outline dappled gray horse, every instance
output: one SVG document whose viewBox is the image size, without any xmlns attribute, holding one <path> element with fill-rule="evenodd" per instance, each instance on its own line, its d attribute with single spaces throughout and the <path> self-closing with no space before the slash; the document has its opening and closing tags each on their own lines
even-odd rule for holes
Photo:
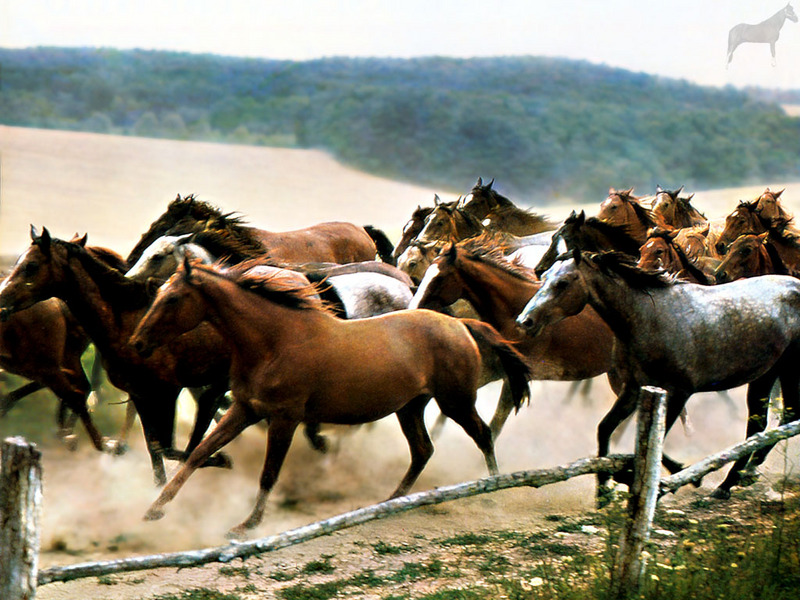
<svg viewBox="0 0 800 600">
<path fill-rule="evenodd" d="M 772 57 L 772 66 L 776 64 L 775 44 L 779 37 L 780 31 L 786 19 L 797 22 L 798 18 L 790 4 L 788 4 L 763 22 L 756 24 L 739 23 L 729 31 L 726 69 L 730 63 L 735 49 L 742 43 L 769 43 Z"/>
</svg>

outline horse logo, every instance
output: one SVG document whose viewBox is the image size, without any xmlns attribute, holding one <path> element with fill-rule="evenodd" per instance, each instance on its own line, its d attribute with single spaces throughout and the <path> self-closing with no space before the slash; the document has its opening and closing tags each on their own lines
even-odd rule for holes
<svg viewBox="0 0 800 600">
<path fill-rule="evenodd" d="M 798 18 L 791 4 L 788 4 L 765 21 L 757 24 L 740 23 L 732 28 L 729 32 L 726 69 L 728 68 L 736 48 L 741 44 L 746 42 L 753 43 L 769 43 L 772 57 L 771 65 L 776 66 L 775 45 L 778 39 L 782 27 L 787 19 L 798 23 Z"/>
</svg>

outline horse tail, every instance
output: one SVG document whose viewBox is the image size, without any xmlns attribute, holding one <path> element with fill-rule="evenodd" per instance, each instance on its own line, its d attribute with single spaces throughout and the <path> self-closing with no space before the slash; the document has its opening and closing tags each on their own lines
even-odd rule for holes
<svg viewBox="0 0 800 600">
<path fill-rule="evenodd" d="M 503 367 L 511 392 L 515 408 L 518 412 L 523 403 L 530 400 L 530 390 L 528 382 L 531 377 L 531 371 L 520 352 L 516 350 L 510 342 L 506 340 L 489 324 L 473 319 L 460 319 L 475 340 L 482 354 L 487 350 L 494 352 Z"/>
<path fill-rule="evenodd" d="M 381 230 L 370 225 L 364 225 L 364 229 L 373 241 L 375 243 L 378 254 L 382 261 L 396 267 L 396 260 L 393 255 L 394 246 L 386 234 Z"/>
</svg>

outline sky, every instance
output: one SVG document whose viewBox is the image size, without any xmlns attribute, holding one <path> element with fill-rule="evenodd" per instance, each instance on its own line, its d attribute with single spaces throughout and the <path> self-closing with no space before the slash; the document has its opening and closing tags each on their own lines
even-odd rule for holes
<svg viewBox="0 0 800 600">
<path fill-rule="evenodd" d="M 760 23 L 785 6 L 786 0 L 680 0 L 649 2 L 635 0 L 394 0 L 0 0 L 0 47 L 17 48 L 40 46 L 139 48 L 274 59 L 304 60 L 334 56 L 410 57 L 431 55 L 461 57 L 527 55 L 566 57 L 714 86 L 748 86 L 800 90 L 800 23 L 786 21 L 777 44 L 777 65 L 772 67 L 768 44 L 745 44 L 739 47 L 729 68 L 725 67 L 728 31 L 738 23 Z M 796 0 L 795 12 L 800 13 L 800 1 Z"/>
</svg>

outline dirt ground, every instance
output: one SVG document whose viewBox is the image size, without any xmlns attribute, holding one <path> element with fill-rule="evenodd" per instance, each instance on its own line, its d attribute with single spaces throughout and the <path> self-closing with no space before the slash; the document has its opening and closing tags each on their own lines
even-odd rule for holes
<svg viewBox="0 0 800 600">
<path fill-rule="evenodd" d="M 227 210 L 243 212 L 253 224 L 280 231 L 334 219 L 377 225 L 395 239 L 416 205 L 431 203 L 435 190 L 446 200 L 458 194 L 367 176 L 346 168 L 319 152 L 188 143 L 0 127 L 3 173 L 0 212 L 0 255 L 14 256 L 27 246 L 29 224 L 46 225 L 58 238 L 88 231 L 90 243 L 109 246 L 125 254 L 175 194 L 195 193 Z M 224 545 L 226 531 L 244 518 L 252 507 L 265 449 L 264 431 L 253 427 L 227 448 L 235 461 L 232 471 L 202 470 L 193 476 L 159 522 L 144 522 L 141 517 L 156 494 L 139 429 L 132 432 L 130 453 L 117 458 L 92 452 L 84 438 L 75 454 L 53 444 L 44 445 L 44 526 L 40 567 Z M 271 576 L 280 571 L 299 572 L 310 563 L 329 560 L 340 574 L 393 568 L 409 557 L 373 552 L 375 543 L 420 547 L 451 535 L 504 529 L 522 532 L 554 531 L 549 516 L 578 519 L 594 511 L 594 479 L 585 477 L 538 490 L 516 489 L 419 510 L 361 526 L 234 565 L 239 571 L 222 571 L 219 565 L 183 570 L 166 569 L 41 587 L 39 599 L 86 598 L 97 599 L 150 598 L 198 587 L 235 591 L 243 598 L 269 598 L 288 583 Z M 252 537 L 267 536 L 383 500 L 393 490 L 407 466 L 408 451 L 394 418 L 341 435 L 337 453 L 322 458 L 298 436 L 268 506 L 266 519 Z M 533 383 L 533 403 L 513 417 L 497 442 L 497 457 L 502 472 L 555 466 L 595 454 L 595 427 L 613 400 L 606 381 L 594 379 L 589 397 L 566 400 L 568 383 Z M 715 394 L 696 395 L 688 404 L 695 433 L 688 435 L 677 426 L 667 439 L 667 450 L 681 461 L 692 462 L 741 440 L 745 431 L 743 393 L 735 389 L 729 401 Z M 451 422 L 436 442 L 436 452 L 413 491 L 474 479 L 486 475 L 481 454 L 463 432 Z M 694 204 L 712 218 L 724 216 L 742 199 L 752 199 L 766 187 L 786 188 L 783 182 L 757 182 L 745 188 L 697 192 Z M 766 471 L 767 483 L 796 468 L 798 444 L 791 444 L 789 467 L 775 451 Z M 542 211 L 557 221 L 576 208 L 595 214 L 598 204 L 579 206 L 565 202 Z M 722 474 L 714 474 L 699 492 L 683 491 L 664 503 L 688 501 L 709 493 Z M 488 420 L 500 389 L 492 384 L 481 391 L 480 409 Z M 185 402 L 179 440 L 186 440 L 192 404 Z M 632 447 L 631 427 L 612 449 L 624 452 Z M 783 196 L 790 209 L 799 202 L 797 182 Z M 417 596 L 421 592 L 409 583 L 398 583 L 397 592 Z M 14 410 L 36 410 L 34 402 Z M 626 182 L 609 182 L 610 186 L 624 188 Z"/>
</svg>

